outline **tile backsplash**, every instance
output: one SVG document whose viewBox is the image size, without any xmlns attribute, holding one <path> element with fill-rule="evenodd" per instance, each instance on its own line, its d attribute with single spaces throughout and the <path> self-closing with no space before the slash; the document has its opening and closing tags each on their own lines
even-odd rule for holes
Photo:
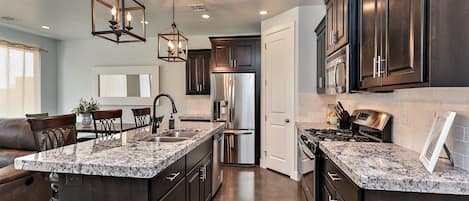
<svg viewBox="0 0 469 201">
<path fill-rule="evenodd" d="M 335 102 L 337 99 L 343 103 L 347 110 L 352 111 L 356 109 L 373 109 L 390 113 L 394 116 L 393 129 L 393 142 L 400 145 L 416 151 L 421 152 L 427 137 L 436 112 L 441 112 L 453 111 L 458 113 L 450 133 L 446 142 L 455 161 L 456 166 L 469 170 L 469 88 L 419 88 L 413 89 L 396 90 L 392 93 L 363 93 L 339 95 L 334 99 L 329 96 L 319 96 L 315 94 L 301 94 L 299 100 L 300 109 L 298 109 L 298 121 L 325 122 L 325 109 L 328 102 Z"/>
</svg>

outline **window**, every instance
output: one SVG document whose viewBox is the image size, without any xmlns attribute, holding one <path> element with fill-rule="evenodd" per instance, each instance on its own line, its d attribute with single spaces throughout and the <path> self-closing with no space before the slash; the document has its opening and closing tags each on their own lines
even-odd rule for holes
<svg viewBox="0 0 469 201">
<path fill-rule="evenodd" d="M 0 42 L 0 117 L 9 117 L 23 117 L 27 113 L 40 113 L 40 57 L 39 50 L 14 46 L 10 46 Z"/>
</svg>

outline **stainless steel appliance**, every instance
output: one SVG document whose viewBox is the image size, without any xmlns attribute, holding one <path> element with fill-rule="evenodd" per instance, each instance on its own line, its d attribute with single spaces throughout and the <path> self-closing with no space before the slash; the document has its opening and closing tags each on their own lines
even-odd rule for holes
<svg viewBox="0 0 469 201">
<path fill-rule="evenodd" d="M 349 56 L 349 50 L 348 46 L 344 46 L 343 48 L 339 50 L 335 53 L 328 57 L 326 61 L 326 94 L 338 94 L 350 92 L 350 78 L 349 80 L 350 74 L 348 54 Z"/>
<path fill-rule="evenodd" d="M 255 73 L 213 73 L 211 77 L 211 101 L 213 106 L 212 111 L 214 121 L 222 122 L 226 122 L 226 127 L 224 139 L 224 154 L 223 163 L 237 165 L 255 165 Z"/>
<path fill-rule="evenodd" d="M 221 166 L 222 166 L 223 151 L 223 143 L 224 137 L 223 139 L 223 134 L 219 134 L 215 136 L 214 135 L 213 144 L 213 158 L 212 187 L 212 194 L 215 195 L 220 187 L 223 181 L 223 170 Z"/>
<path fill-rule="evenodd" d="M 365 142 L 375 142 L 379 143 L 384 142 L 392 143 L 392 115 L 382 112 L 371 110 L 355 110 L 350 117 L 352 122 L 351 129 L 319 128 L 313 128 L 304 130 L 300 136 L 299 141 L 299 146 L 309 157 L 314 158 L 315 168 L 316 170 L 321 165 L 316 162 L 320 155 L 319 145 L 320 141 L 336 141 Z M 313 197 L 320 201 L 319 194 L 314 192 L 320 192 L 320 186 L 316 185 L 319 178 L 316 171 L 314 171 L 313 179 L 311 179 L 311 175 L 303 175 L 302 186 L 308 200 L 309 201 L 314 201 Z M 311 191 L 311 186 L 313 186 L 314 191 Z"/>
</svg>

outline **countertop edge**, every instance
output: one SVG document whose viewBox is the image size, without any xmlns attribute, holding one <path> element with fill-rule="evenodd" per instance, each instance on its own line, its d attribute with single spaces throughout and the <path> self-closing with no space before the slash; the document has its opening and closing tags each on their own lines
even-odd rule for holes
<svg viewBox="0 0 469 201">
<path fill-rule="evenodd" d="M 26 160 L 22 160 L 22 157 L 15 158 L 14 163 L 15 169 L 30 171 L 45 172 L 53 172 L 63 174 L 75 174 L 99 176 L 121 177 L 147 179 L 155 177 L 162 171 L 209 139 L 225 128 L 221 123 L 219 126 L 208 132 L 201 138 L 189 144 L 172 154 L 172 157 L 168 157 L 152 167 L 127 167 L 111 165 L 88 165 L 64 163 L 37 161 Z M 98 170 L 103 168 L 106 169 L 122 169 L 122 171 L 113 171 L 109 173 L 104 173 Z M 133 174 L 127 173 L 134 169 L 137 170 Z M 51 168 L 52 164 L 54 166 L 58 166 L 61 168 Z M 143 172 L 152 172 L 149 174 L 143 174 Z"/>
</svg>

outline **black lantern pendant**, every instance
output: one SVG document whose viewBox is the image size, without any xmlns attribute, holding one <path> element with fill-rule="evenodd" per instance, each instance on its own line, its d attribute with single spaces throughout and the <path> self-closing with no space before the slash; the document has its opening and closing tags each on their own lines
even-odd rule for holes
<svg viewBox="0 0 469 201">
<path fill-rule="evenodd" d="M 175 9 L 174 0 L 173 1 L 173 21 L 169 30 L 167 33 L 158 33 L 158 59 L 160 59 L 169 62 L 184 62 L 187 60 L 188 46 L 188 40 L 177 27 L 175 21 Z"/>
<path fill-rule="evenodd" d="M 147 21 L 145 21 L 145 6 L 136 0 L 111 0 L 114 4 L 107 2 L 110 0 L 92 0 L 92 4 L 91 8 L 92 12 L 92 35 L 117 43 L 146 42 L 146 27 Z M 104 19 L 97 21 L 98 16 Z M 133 22 L 140 22 L 138 23 L 131 23 Z M 100 31 L 96 29 L 102 29 Z M 106 16 L 108 17 L 101 17 Z"/>
</svg>

